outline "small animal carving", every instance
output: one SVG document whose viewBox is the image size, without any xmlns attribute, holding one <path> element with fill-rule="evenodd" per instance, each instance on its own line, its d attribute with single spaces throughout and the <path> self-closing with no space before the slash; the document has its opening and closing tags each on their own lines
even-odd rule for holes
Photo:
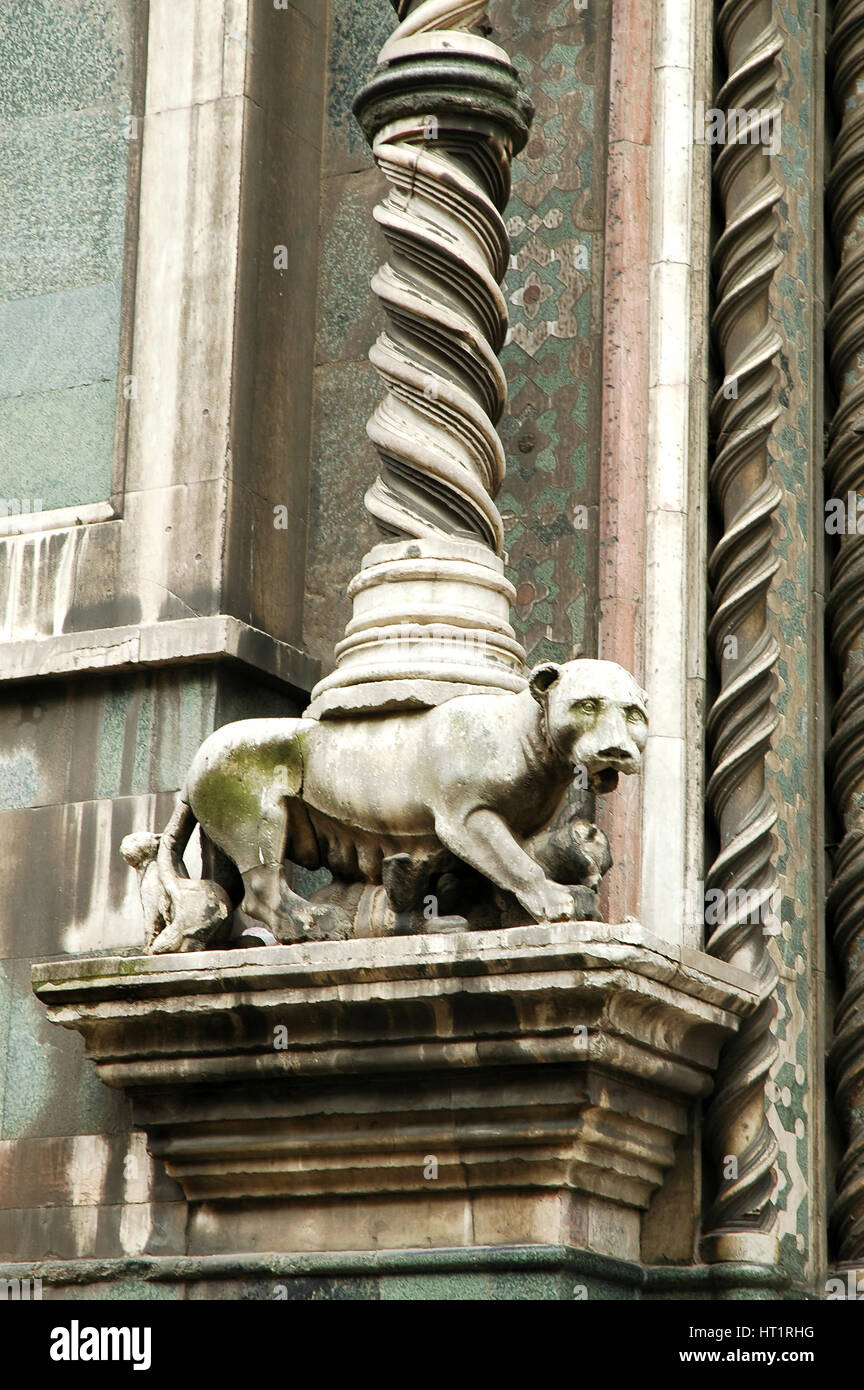
<svg viewBox="0 0 864 1390">
<path fill-rule="evenodd" d="M 218 883 L 205 879 L 196 881 L 189 878 L 174 842 L 175 831 L 185 824 L 185 818 L 176 814 L 162 836 L 147 832 L 136 832 L 125 837 L 121 843 L 121 853 L 129 865 L 139 873 L 139 890 L 145 917 L 145 948 L 148 953 L 159 954 L 202 949 L 215 944 L 220 936 L 226 936 L 233 903 L 230 896 Z"/>
</svg>

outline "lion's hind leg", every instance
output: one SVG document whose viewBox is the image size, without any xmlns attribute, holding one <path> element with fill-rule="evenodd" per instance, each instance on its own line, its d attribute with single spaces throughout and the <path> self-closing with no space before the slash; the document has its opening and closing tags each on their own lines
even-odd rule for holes
<svg viewBox="0 0 864 1390">
<path fill-rule="evenodd" d="M 283 867 L 262 865 L 245 872 L 242 876 L 245 889 L 243 900 L 235 915 L 235 937 L 252 935 L 260 937 L 259 927 L 262 923 L 273 934 L 274 942 L 288 944 L 305 940 L 345 939 L 353 935 L 353 923 L 346 913 L 334 905 L 312 903 L 298 894 L 289 886 Z"/>
<path fill-rule="evenodd" d="M 317 840 L 302 802 L 304 720 L 247 720 L 220 728 L 202 745 L 190 769 L 187 784 L 191 804 L 206 835 L 237 868 L 242 884 L 242 899 L 234 914 L 232 943 L 268 944 L 351 935 L 351 920 L 337 909 L 310 903 L 292 890 L 283 868 L 287 859 L 309 866 L 318 853 Z"/>
<path fill-rule="evenodd" d="M 244 891 L 243 899 L 235 915 L 234 938 L 245 937 L 259 938 L 265 944 L 274 944 L 262 939 L 261 924 L 272 934 L 275 942 L 287 944 L 303 940 L 344 939 L 353 934 L 353 924 L 347 914 L 335 905 L 311 903 L 293 890 L 285 873 L 285 861 L 298 862 L 309 868 L 317 868 L 320 862 L 317 841 L 304 805 L 299 799 L 277 792 L 263 803 L 258 839 L 260 862 L 241 872 Z"/>
</svg>

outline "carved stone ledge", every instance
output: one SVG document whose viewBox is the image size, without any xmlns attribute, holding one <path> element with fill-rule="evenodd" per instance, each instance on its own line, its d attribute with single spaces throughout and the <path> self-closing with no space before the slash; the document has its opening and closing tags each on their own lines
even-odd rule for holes
<svg viewBox="0 0 864 1390">
<path fill-rule="evenodd" d="M 126 1090 L 152 1151 L 182 1185 L 190 1204 L 189 1251 L 370 1249 L 421 1246 L 559 1242 L 638 1259 L 641 1214 L 672 1163 L 676 1141 L 688 1129 L 693 1102 L 709 1093 L 720 1047 L 758 1003 L 757 981 L 720 961 L 652 937 L 635 924 L 561 923 L 495 931 L 333 942 L 160 957 L 104 957 L 36 965 L 33 985 L 53 1021 L 81 1032 L 102 1081 Z"/>
<path fill-rule="evenodd" d="M 5 682 L 66 678 L 70 676 L 112 674 L 143 668 L 224 662 L 241 666 L 279 689 L 290 688 L 301 701 L 319 676 L 320 663 L 304 652 L 230 615 L 221 614 L 140 625 L 126 625 L 46 636 L 5 643 L 0 650 L 0 680 Z"/>
</svg>

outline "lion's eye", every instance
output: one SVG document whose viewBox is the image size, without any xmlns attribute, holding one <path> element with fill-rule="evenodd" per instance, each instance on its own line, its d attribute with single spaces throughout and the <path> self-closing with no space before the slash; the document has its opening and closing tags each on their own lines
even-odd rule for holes
<svg viewBox="0 0 864 1390">
<path fill-rule="evenodd" d="M 588 715 L 597 713 L 599 709 L 599 700 L 589 698 L 575 702 L 573 706 L 573 710 Z"/>
<path fill-rule="evenodd" d="M 637 706 L 630 706 L 626 711 L 626 716 L 629 721 L 634 722 L 645 722 L 645 717 L 642 711 Z"/>
</svg>

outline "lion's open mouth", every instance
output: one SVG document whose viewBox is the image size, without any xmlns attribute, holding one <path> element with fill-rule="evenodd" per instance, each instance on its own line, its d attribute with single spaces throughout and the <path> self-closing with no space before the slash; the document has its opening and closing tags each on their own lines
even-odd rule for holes
<svg viewBox="0 0 864 1390">
<path fill-rule="evenodd" d="M 619 777 L 618 771 L 612 767 L 605 767 L 589 775 L 588 782 L 590 790 L 597 793 L 605 794 L 613 791 L 617 788 Z"/>
</svg>

